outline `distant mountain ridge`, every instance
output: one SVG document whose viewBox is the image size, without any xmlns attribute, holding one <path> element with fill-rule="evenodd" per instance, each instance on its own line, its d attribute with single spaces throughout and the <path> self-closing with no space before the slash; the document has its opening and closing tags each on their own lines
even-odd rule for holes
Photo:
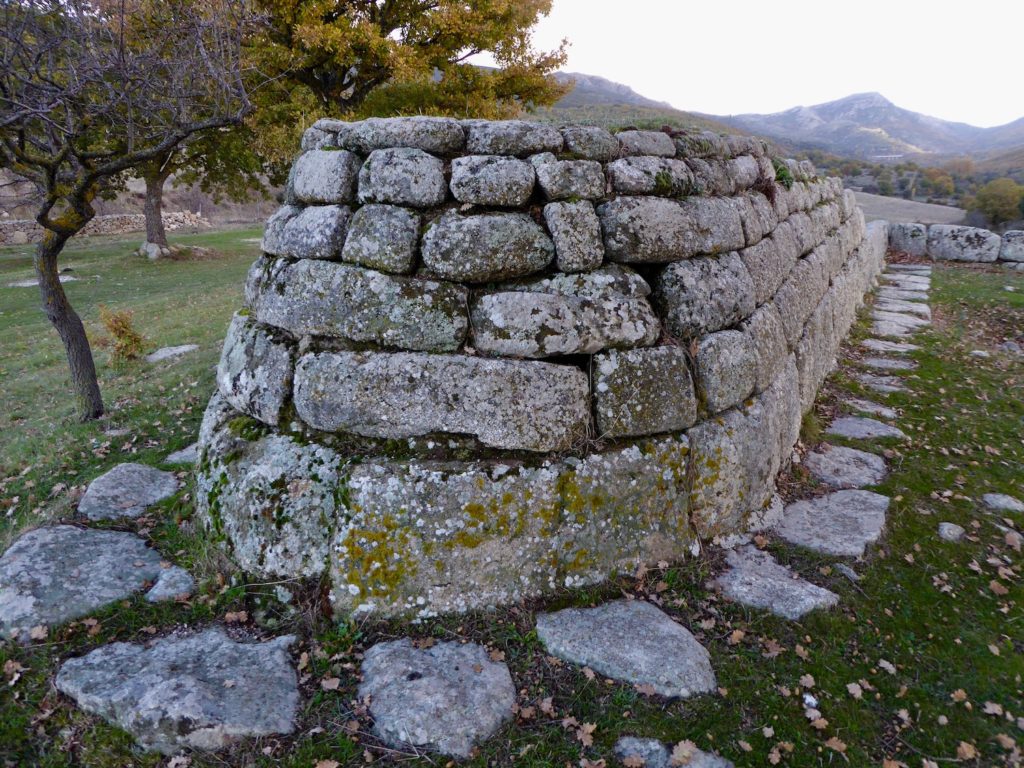
<svg viewBox="0 0 1024 768">
<path fill-rule="evenodd" d="M 984 128 L 943 120 L 898 107 L 879 93 L 860 93 L 822 104 L 797 107 L 774 114 L 744 114 L 729 116 L 703 115 L 709 118 L 746 131 L 807 148 L 818 148 L 843 156 L 873 158 L 896 155 L 947 154 L 974 154 L 1013 149 L 1024 145 L 1024 118 L 999 127 Z"/>
<path fill-rule="evenodd" d="M 654 108 L 675 109 L 667 102 L 654 100 L 643 96 L 628 86 L 602 77 L 580 73 L 556 72 L 553 77 L 560 83 L 574 82 L 574 88 L 554 106 L 564 108 L 605 105 L 622 105 Z"/>
</svg>

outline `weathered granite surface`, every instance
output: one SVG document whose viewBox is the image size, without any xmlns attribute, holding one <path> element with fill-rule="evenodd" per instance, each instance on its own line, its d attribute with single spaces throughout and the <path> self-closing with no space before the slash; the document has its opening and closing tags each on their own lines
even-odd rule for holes
<svg viewBox="0 0 1024 768">
<path fill-rule="evenodd" d="M 179 483 L 172 473 L 159 470 L 137 463 L 124 463 L 116 466 L 90 483 L 78 505 L 78 513 L 90 520 L 98 520 L 139 517 L 152 505 L 172 496 L 179 489 Z"/>
</svg>

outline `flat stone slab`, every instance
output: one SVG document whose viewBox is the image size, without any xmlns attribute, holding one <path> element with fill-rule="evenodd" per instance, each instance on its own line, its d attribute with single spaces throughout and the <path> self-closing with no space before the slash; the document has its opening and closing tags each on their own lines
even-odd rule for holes
<svg viewBox="0 0 1024 768">
<path fill-rule="evenodd" d="M 897 325 L 901 325 L 911 329 L 927 327 L 931 324 L 929 320 L 900 312 L 887 311 L 882 309 L 873 309 L 871 313 L 872 319 L 881 322 L 891 323 Z"/>
<path fill-rule="evenodd" d="M 913 334 L 915 330 L 907 326 L 896 323 L 885 321 L 876 321 L 872 323 L 871 332 L 878 336 L 897 338 L 910 338 Z"/>
<path fill-rule="evenodd" d="M 905 386 L 900 378 L 893 376 L 886 376 L 863 372 L 857 372 L 851 375 L 857 381 L 863 384 L 874 391 L 886 394 L 897 392 L 909 392 L 910 390 Z"/>
<path fill-rule="evenodd" d="M 469 757 L 474 746 L 489 737 L 512 715 L 516 694 L 507 665 L 491 660 L 484 646 L 470 643 L 443 642 L 428 648 L 416 648 L 408 638 L 376 644 L 366 652 L 362 666 L 363 681 L 358 692 L 360 699 L 369 697 L 375 732 L 382 740 L 394 746 L 405 745 L 427 748 L 461 758 Z"/>
<path fill-rule="evenodd" d="M 91 520 L 97 520 L 138 517 L 149 507 L 173 495 L 179 489 L 179 483 L 172 473 L 155 469 L 138 463 L 125 463 L 117 466 L 91 482 L 78 505 L 78 513 Z"/>
<path fill-rule="evenodd" d="M 147 645 L 116 643 L 99 648 L 84 656 L 65 661 L 56 677 L 56 687 L 84 709 L 129 732 L 144 750 L 172 754 L 184 748 L 215 751 L 243 737 L 292 733 L 299 700 L 297 679 L 288 650 L 295 638 L 287 635 L 262 643 L 235 642 L 219 628 L 210 628 L 200 633 L 160 638 Z"/>
<path fill-rule="evenodd" d="M 856 439 L 894 438 L 907 439 L 907 435 L 901 430 L 893 426 L 868 417 L 840 417 L 831 424 L 826 431 L 829 434 Z"/>
<path fill-rule="evenodd" d="M 920 350 L 920 346 L 914 344 L 890 341 L 881 339 L 868 338 L 861 341 L 861 346 L 874 352 L 893 354 L 904 354 Z"/>
<path fill-rule="evenodd" d="M 1007 494 L 995 493 L 990 493 L 982 495 L 982 501 L 985 506 L 992 510 L 1009 512 L 1024 513 L 1024 503 L 1018 499 Z"/>
<path fill-rule="evenodd" d="M 155 583 L 145 596 L 146 602 L 153 602 L 172 601 L 190 596 L 195 588 L 195 581 L 189 572 L 178 566 L 170 566 L 161 571 Z"/>
<path fill-rule="evenodd" d="M 967 533 L 963 527 L 953 523 L 947 522 L 940 522 L 938 526 L 938 534 L 941 539 L 950 542 L 957 542 Z"/>
<path fill-rule="evenodd" d="M 913 370 L 918 367 L 916 362 L 905 360 L 874 357 L 868 357 L 860 361 L 863 365 L 877 370 L 898 371 L 904 371 Z"/>
<path fill-rule="evenodd" d="M 619 600 L 589 609 L 566 609 L 558 612 L 537 615 L 537 631 L 548 652 L 561 659 L 591 668 L 604 676 L 629 683 L 652 686 L 662 696 L 686 698 L 716 690 L 716 681 L 709 655 L 691 633 L 658 608 L 642 600 Z"/>
<path fill-rule="evenodd" d="M 164 463 L 172 465 L 180 464 L 184 465 L 186 464 L 195 465 L 198 461 L 198 442 L 189 445 L 184 448 L 174 452 L 165 457 Z"/>
<path fill-rule="evenodd" d="M 35 626 L 56 626 L 88 614 L 109 604 L 125 598 L 157 579 L 162 572 L 160 555 L 136 535 L 124 532 L 82 529 L 71 526 L 60 525 L 35 529 L 19 537 L 0 558 L 0 637 L 28 640 L 28 631 Z"/>
<path fill-rule="evenodd" d="M 871 401 L 860 399 L 851 399 L 846 401 L 847 405 L 860 412 L 867 413 L 889 419 L 894 419 L 898 417 L 898 412 L 894 409 Z"/>
<path fill-rule="evenodd" d="M 685 766 L 689 768 L 735 768 L 733 763 L 717 755 L 703 751 L 695 747 L 685 750 L 686 754 L 680 758 L 686 762 L 673 761 L 673 754 L 667 745 L 656 739 L 627 736 L 619 739 L 614 748 L 614 754 L 622 763 L 632 758 L 630 765 L 637 765 L 636 760 L 641 760 L 644 768 L 669 768 L 673 766 Z"/>
<path fill-rule="evenodd" d="M 145 357 L 146 362 L 155 363 L 170 359 L 189 353 L 198 349 L 198 345 L 194 344 L 187 344 L 176 346 L 164 347 L 157 350 Z"/>
<path fill-rule="evenodd" d="M 885 311 L 903 313 L 908 313 L 912 315 L 916 315 L 925 319 L 931 319 L 931 309 L 926 303 L 919 302 L 880 298 L 875 304 L 875 309 Z"/>
<path fill-rule="evenodd" d="M 801 578 L 788 568 L 777 563 L 771 555 L 747 544 L 729 552 L 726 559 L 729 568 L 712 583 L 729 599 L 749 607 L 767 610 L 777 616 L 795 621 L 812 610 L 830 607 L 838 603 L 838 596 Z"/>
<path fill-rule="evenodd" d="M 887 286 L 882 286 L 877 290 L 876 295 L 881 299 L 910 301 L 925 302 L 929 299 L 927 291 L 908 290 Z"/>
<path fill-rule="evenodd" d="M 888 497 L 865 490 L 841 490 L 819 498 L 794 502 L 786 506 L 782 521 L 775 532 L 786 541 L 823 554 L 839 556 L 863 556 L 867 544 L 877 541 L 884 527 L 886 513 L 890 501 Z"/>
<path fill-rule="evenodd" d="M 803 463 L 817 480 L 834 488 L 858 488 L 879 483 L 885 478 L 887 471 L 884 459 L 874 454 L 843 446 L 832 446 L 824 443 L 819 449 L 807 455 Z"/>
<path fill-rule="evenodd" d="M 931 274 L 933 268 L 924 264 L 888 264 L 886 267 L 886 272 L 902 272 Z"/>
</svg>

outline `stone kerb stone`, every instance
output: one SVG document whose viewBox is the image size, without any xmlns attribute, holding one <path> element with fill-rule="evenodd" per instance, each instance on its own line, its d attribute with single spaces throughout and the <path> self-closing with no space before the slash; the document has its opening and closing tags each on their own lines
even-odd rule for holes
<svg viewBox="0 0 1024 768">
<path fill-rule="evenodd" d="M 329 575 L 335 610 L 420 615 L 499 604 L 561 586 L 594 583 L 617 571 L 683 556 L 695 536 L 731 535 L 770 518 L 775 475 L 789 460 L 799 425 L 883 260 L 885 231 L 865 228 L 863 216 L 837 180 L 819 179 L 810 164 L 788 163 L 793 185 L 773 184 L 776 166 L 763 143 L 749 138 L 652 131 L 609 132 L 595 127 L 419 117 L 357 121 L 320 120 L 307 132 L 282 207 L 267 224 L 261 256 L 246 279 L 246 308 L 231 324 L 200 442 L 200 513 L 247 571 L 278 577 Z"/>
</svg>

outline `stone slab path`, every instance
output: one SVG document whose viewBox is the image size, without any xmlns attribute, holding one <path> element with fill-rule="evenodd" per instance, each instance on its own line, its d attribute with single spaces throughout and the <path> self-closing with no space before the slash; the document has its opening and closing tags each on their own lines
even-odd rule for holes
<svg viewBox="0 0 1024 768">
<path fill-rule="evenodd" d="M 537 615 L 537 633 L 550 654 L 567 661 L 591 668 L 604 676 L 629 683 L 652 686 L 656 693 L 668 697 L 687 697 L 716 690 L 716 680 L 707 651 L 690 632 L 652 604 L 642 600 L 618 600 L 594 608 L 580 609 L 570 608 L 558 612 Z"/>
<path fill-rule="evenodd" d="M 834 446 L 824 443 L 816 450 L 806 455 L 803 462 L 814 478 L 830 487 L 838 489 L 851 488 L 859 488 L 880 483 L 888 475 L 884 458 L 871 453 L 843 446 Z"/>
<path fill-rule="evenodd" d="M 359 698 L 369 697 L 375 732 L 383 741 L 394 746 L 410 745 L 430 749 L 461 758 L 469 757 L 474 746 L 492 735 L 504 722 L 512 717 L 516 694 L 508 668 L 504 663 L 492 661 L 483 645 L 469 643 L 443 642 L 428 648 L 416 648 L 408 638 L 375 645 L 366 652 L 362 666 L 363 681 L 359 688 Z"/>
<path fill-rule="evenodd" d="M 855 380 L 872 390 L 884 394 L 888 394 L 896 392 L 909 392 L 909 389 L 904 385 L 902 380 L 896 377 L 864 372 L 854 372 L 852 376 Z"/>
<path fill-rule="evenodd" d="M 0 558 L 0 636 L 27 641 L 30 630 L 38 626 L 55 626 L 86 615 L 109 604 L 128 597 L 160 578 L 165 571 L 161 564 L 161 556 L 133 533 L 82 529 L 72 526 L 58 525 L 33 530 L 21 536 Z"/>
<path fill-rule="evenodd" d="M 64 662 L 56 678 L 56 687 L 86 711 L 98 715 L 129 732 L 143 749 L 171 755 L 184 748 L 211 750 L 221 748 L 242 737 L 292 733 L 299 702 L 298 680 L 288 650 L 295 638 L 287 635 L 262 643 L 236 642 L 218 628 L 210 628 L 200 633 L 160 638 L 147 645 L 117 642 Z"/>
<path fill-rule="evenodd" d="M 928 300 L 928 295 L 927 291 L 921 290 L 909 290 L 893 287 L 881 286 L 877 292 L 877 297 L 884 299 L 889 299 L 924 302 Z"/>
<path fill-rule="evenodd" d="M 733 763 L 717 755 L 705 752 L 695 747 L 677 749 L 673 760 L 673 751 L 668 746 L 656 739 L 627 736 L 619 739 L 614 748 L 614 755 L 625 765 L 641 765 L 645 768 L 667 768 L 679 766 L 690 768 L 735 768 Z"/>
<path fill-rule="evenodd" d="M 871 401 L 860 399 L 852 398 L 846 401 L 846 404 L 853 409 L 863 413 L 867 413 L 889 419 L 895 419 L 899 416 L 895 409 Z"/>
<path fill-rule="evenodd" d="M 907 439 L 906 434 L 898 428 L 872 418 L 864 417 L 839 417 L 827 429 L 825 433 L 855 439 L 897 438 L 902 439 Z"/>
<path fill-rule="evenodd" d="M 874 357 L 868 357 L 861 360 L 862 364 L 872 369 L 890 371 L 904 371 L 915 370 L 919 365 L 915 362 L 910 360 Z"/>
<path fill-rule="evenodd" d="M 728 599 L 753 608 L 763 609 L 783 618 L 795 620 L 815 609 L 831 607 L 838 603 L 838 596 L 799 577 L 788 568 L 777 563 L 771 555 L 750 545 L 745 545 L 729 552 L 726 558 L 728 568 L 713 583 Z"/>
<path fill-rule="evenodd" d="M 793 502 L 786 507 L 782 521 L 775 531 L 786 541 L 826 555 L 862 557 L 867 545 L 878 540 L 884 527 L 887 511 L 890 501 L 888 497 L 865 490 L 841 490 L 818 498 Z"/>
<path fill-rule="evenodd" d="M 138 517 L 150 506 L 172 496 L 179 489 L 179 483 L 172 473 L 163 471 L 137 463 L 127 463 L 119 465 L 92 481 L 78 505 L 78 512 L 90 520 L 100 520 Z"/>
<path fill-rule="evenodd" d="M 145 357 L 146 362 L 155 363 L 178 357 L 196 350 L 199 348 L 196 344 L 181 345 L 161 348 L 151 353 Z"/>
<path fill-rule="evenodd" d="M 874 352 L 888 354 L 906 354 L 911 352 L 921 350 L 920 346 L 908 343 L 894 342 L 880 339 L 868 338 L 861 341 L 861 346 Z"/>
<path fill-rule="evenodd" d="M 894 299 L 887 299 L 879 298 L 875 305 L 877 309 L 889 312 L 908 313 L 929 320 L 931 319 L 931 309 L 927 304 L 919 302 L 909 301 Z"/>
</svg>

